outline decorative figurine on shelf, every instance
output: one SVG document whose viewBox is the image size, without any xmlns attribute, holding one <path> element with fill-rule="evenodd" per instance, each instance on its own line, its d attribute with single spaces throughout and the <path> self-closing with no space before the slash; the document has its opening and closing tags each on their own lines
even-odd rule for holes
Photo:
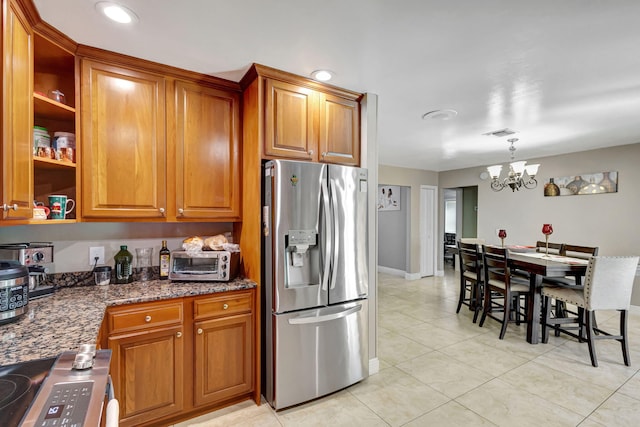
<svg viewBox="0 0 640 427">
<path fill-rule="evenodd" d="M 549 235 L 553 233 L 553 229 L 552 224 L 543 224 L 542 231 L 542 232 L 545 236 L 545 247 L 546 245 L 545 253 L 545 257 L 548 257 L 548 243 Z"/>
<path fill-rule="evenodd" d="M 504 229 L 500 229 L 498 233 L 498 236 L 501 240 L 501 244 L 504 249 L 504 240 L 507 236 L 506 230 Z"/>
</svg>

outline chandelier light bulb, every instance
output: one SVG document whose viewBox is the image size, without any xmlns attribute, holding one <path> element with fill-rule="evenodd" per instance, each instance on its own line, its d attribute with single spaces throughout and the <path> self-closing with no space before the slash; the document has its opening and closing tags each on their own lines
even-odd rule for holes
<svg viewBox="0 0 640 427">
<path fill-rule="evenodd" d="M 521 176 L 524 173 L 526 161 L 520 161 L 516 162 L 511 162 L 511 167 L 517 176 Z"/>
<path fill-rule="evenodd" d="M 496 165 L 492 166 L 489 166 L 487 169 L 492 179 L 498 179 L 500 175 L 502 169 L 502 165 Z"/>
<path fill-rule="evenodd" d="M 526 173 L 531 177 L 535 177 L 536 174 L 540 165 L 541 164 L 533 164 L 531 165 L 526 165 L 525 168 Z"/>
</svg>

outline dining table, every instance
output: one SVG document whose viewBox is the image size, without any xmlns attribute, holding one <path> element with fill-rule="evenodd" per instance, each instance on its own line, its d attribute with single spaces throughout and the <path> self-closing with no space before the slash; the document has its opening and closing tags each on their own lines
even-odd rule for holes
<svg viewBox="0 0 640 427">
<path fill-rule="evenodd" d="M 587 270 L 588 260 L 586 259 L 555 255 L 547 255 L 542 252 L 516 252 L 510 251 L 509 258 L 511 267 L 519 270 L 528 272 L 530 279 L 530 299 L 527 310 L 527 334 L 526 338 L 529 343 L 536 344 L 540 342 L 541 296 L 542 284 L 544 277 L 563 277 L 569 275 L 585 275 Z"/>
</svg>

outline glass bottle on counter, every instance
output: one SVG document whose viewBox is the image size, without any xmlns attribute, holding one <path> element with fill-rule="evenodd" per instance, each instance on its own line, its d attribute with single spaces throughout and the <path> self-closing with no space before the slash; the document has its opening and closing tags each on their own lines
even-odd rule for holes
<svg viewBox="0 0 640 427">
<path fill-rule="evenodd" d="M 159 253 L 159 277 L 162 281 L 168 279 L 169 274 L 170 262 L 170 252 L 167 246 L 167 241 L 163 239 L 162 243 L 162 247 Z"/>
<path fill-rule="evenodd" d="M 133 256 L 127 249 L 127 245 L 120 245 L 120 251 L 114 256 L 115 262 L 115 282 L 118 284 L 122 284 L 129 283 L 133 282 L 132 267 Z"/>
</svg>

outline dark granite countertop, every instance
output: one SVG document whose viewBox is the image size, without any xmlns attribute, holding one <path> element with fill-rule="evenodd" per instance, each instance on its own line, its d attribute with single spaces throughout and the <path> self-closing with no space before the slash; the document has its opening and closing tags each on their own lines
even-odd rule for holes
<svg viewBox="0 0 640 427">
<path fill-rule="evenodd" d="M 156 280 L 145 282 L 136 282 L 124 285 L 113 284 L 104 286 L 77 286 L 60 288 L 51 296 L 29 301 L 28 312 L 14 322 L 0 326 L 0 366 L 37 359 L 57 356 L 60 352 L 77 350 L 81 343 L 96 343 L 101 324 L 107 307 L 135 303 L 209 294 L 238 290 L 256 288 L 256 283 L 247 279 L 237 279 L 230 282 L 175 282 Z"/>
</svg>

